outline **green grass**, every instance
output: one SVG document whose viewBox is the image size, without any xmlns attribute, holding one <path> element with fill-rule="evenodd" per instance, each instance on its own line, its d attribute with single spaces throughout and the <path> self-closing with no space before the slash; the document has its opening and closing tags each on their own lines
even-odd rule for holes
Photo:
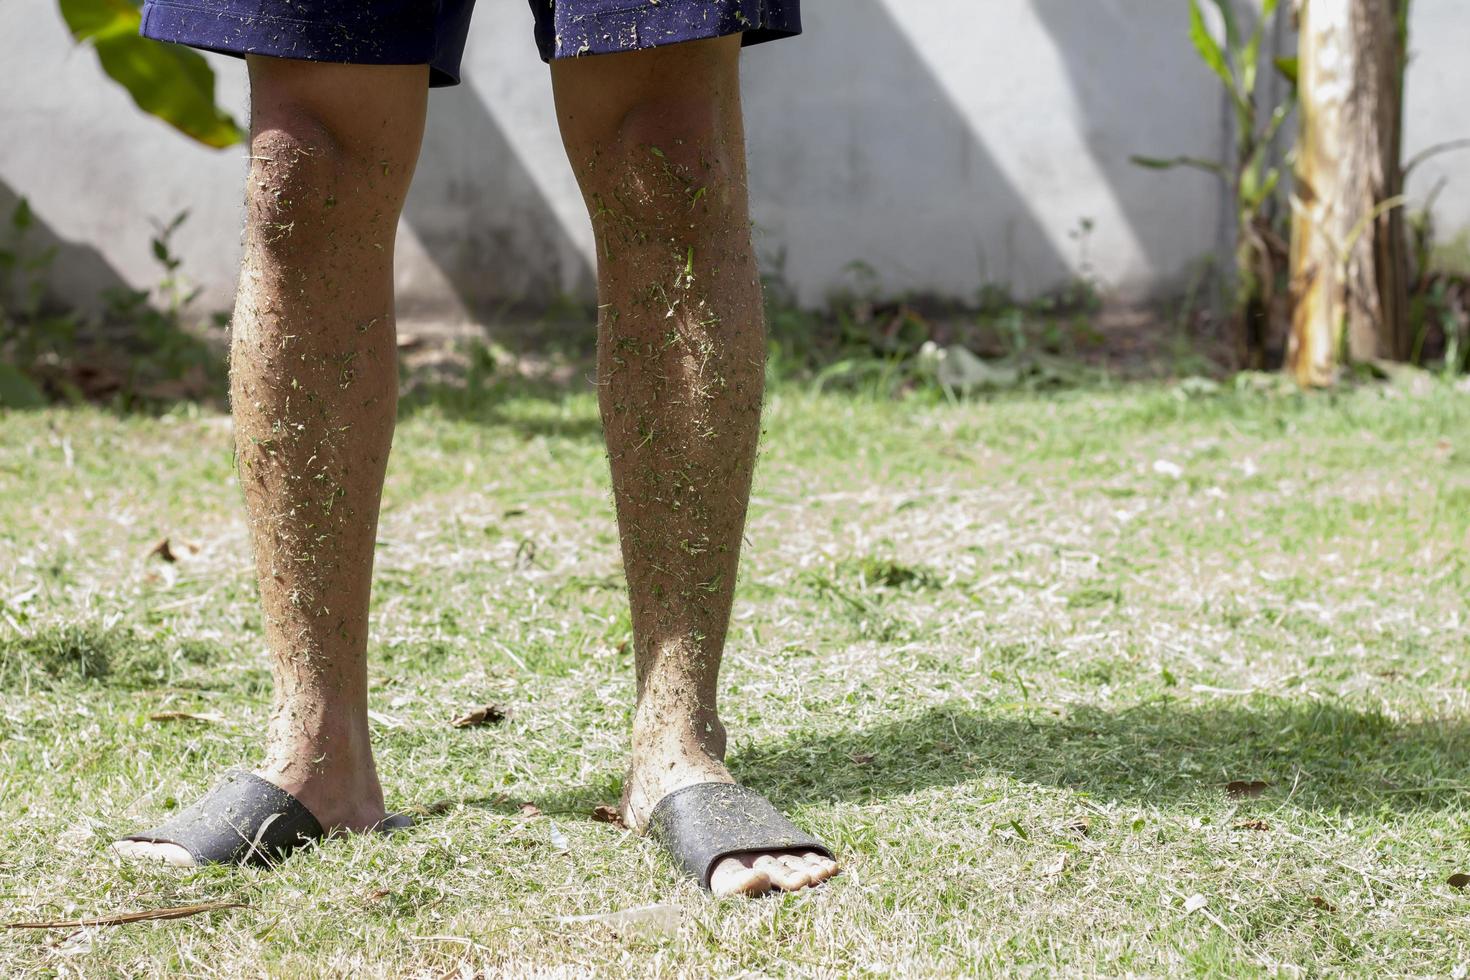
<svg viewBox="0 0 1470 980">
<path fill-rule="evenodd" d="M 1470 867 L 1470 397 L 1443 386 L 1305 396 L 1262 385 L 1210 393 L 1158 384 L 1010 396 L 962 405 L 774 389 L 722 691 L 735 772 L 837 848 L 847 873 L 822 890 L 757 901 L 714 901 L 679 879 L 653 845 L 589 817 L 616 796 L 631 705 L 629 630 L 594 403 L 589 393 L 504 388 L 412 399 L 398 431 L 380 534 L 372 655 L 375 740 L 390 803 L 424 807 L 423 823 L 402 837 L 342 840 L 269 869 L 169 871 L 115 862 L 106 842 L 194 798 L 227 766 L 254 762 L 269 690 L 225 419 L 183 408 L 156 418 L 62 409 L 0 415 L 0 904 L 5 921 L 80 918 L 211 900 L 245 905 L 183 920 L 78 930 L 0 932 L 0 975 L 665 976 L 935 974 L 1447 975 L 1470 959 L 1470 896 L 1446 882 Z M 678 928 L 659 933 L 560 920 L 659 903 L 674 906 Z M 489 700 L 509 709 L 501 725 L 454 730 L 449 719 Z M 218 715 L 223 721 L 150 721 L 165 710 Z M 166 536 L 180 560 L 168 565 L 147 552 Z M 1229 793 L 1234 781 L 1265 783 L 1259 795 Z"/>
</svg>

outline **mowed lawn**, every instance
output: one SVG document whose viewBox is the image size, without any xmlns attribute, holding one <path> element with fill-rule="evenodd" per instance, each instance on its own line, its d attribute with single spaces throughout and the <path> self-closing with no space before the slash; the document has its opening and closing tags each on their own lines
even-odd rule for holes
<svg viewBox="0 0 1470 980">
<path fill-rule="evenodd" d="M 768 899 L 714 901 L 678 878 L 654 845 L 592 815 L 617 797 L 633 689 L 629 629 L 594 399 L 587 390 L 506 389 L 421 399 L 404 407 L 381 522 L 372 645 L 374 734 L 389 805 L 419 808 L 420 825 L 400 837 L 339 840 L 268 869 L 175 870 L 119 864 L 106 843 L 193 799 L 227 767 L 254 762 L 270 695 L 226 417 L 185 407 L 155 418 L 71 408 L 0 415 L 0 902 L 5 922 L 81 919 L 210 902 L 238 903 L 182 919 L 80 928 L 0 930 L 0 975 L 418 976 L 1103 975 L 1465 975 L 1470 950 L 1470 850 L 1470 395 L 1424 379 L 1308 397 L 1263 384 L 1105 386 L 956 403 L 773 388 L 722 692 L 735 772 L 833 845 L 847 868 L 828 888 Z M 455 729 L 450 719 L 491 702 L 506 712 L 501 722 Z M 149 552 L 166 537 L 173 562 Z"/>
</svg>

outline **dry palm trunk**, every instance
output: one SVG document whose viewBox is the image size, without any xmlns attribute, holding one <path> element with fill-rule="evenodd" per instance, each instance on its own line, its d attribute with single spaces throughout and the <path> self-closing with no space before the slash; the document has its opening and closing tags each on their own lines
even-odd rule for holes
<svg viewBox="0 0 1470 980">
<path fill-rule="evenodd" d="M 1300 30 L 1299 73 L 1301 133 L 1296 170 L 1296 198 L 1291 251 L 1293 310 L 1287 365 L 1301 385 L 1321 386 L 1333 383 L 1343 352 L 1352 361 L 1407 357 L 1407 252 L 1399 196 L 1402 190 L 1401 139 L 1405 14 L 1409 0 L 1297 0 Z"/>
</svg>

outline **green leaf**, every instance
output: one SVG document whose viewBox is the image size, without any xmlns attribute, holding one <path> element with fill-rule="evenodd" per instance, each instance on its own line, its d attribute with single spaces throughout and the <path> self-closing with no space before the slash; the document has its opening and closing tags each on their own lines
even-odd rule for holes
<svg viewBox="0 0 1470 980">
<path fill-rule="evenodd" d="M 1235 81 L 1224 52 L 1206 25 L 1198 0 L 1190 0 L 1190 24 L 1189 37 L 1204 63 L 1217 75 L 1230 91 L 1234 94 L 1236 89 Z M 1231 22 L 1227 20 L 1227 33 Z"/>
<path fill-rule="evenodd" d="M 1280 181 L 1281 173 L 1279 168 L 1271 167 L 1266 173 L 1261 191 L 1263 200 L 1270 198 L 1275 191 Z"/>
<path fill-rule="evenodd" d="M 1215 5 L 1219 11 L 1225 30 L 1225 38 L 1227 49 L 1234 50 L 1240 48 L 1240 37 L 1233 9 L 1233 0 L 1214 0 Z"/>
<path fill-rule="evenodd" d="M 1179 161 L 1176 159 L 1156 158 L 1139 155 L 1132 155 L 1129 160 L 1136 165 L 1154 169 L 1171 169 L 1179 165 Z"/>
<path fill-rule="evenodd" d="M 137 34 L 142 17 L 136 0 L 58 0 L 64 18 L 77 42 L 92 42 L 105 72 L 127 90 L 139 107 L 205 145 L 220 148 L 240 143 L 244 134 L 233 118 L 215 105 L 215 74 L 201 55 L 183 46 L 152 41 Z"/>
<path fill-rule="evenodd" d="M 214 102 L 214 75 L 206 61 L 195 52 L 179 45 L 167 44 L 132 35 L 99 39 L 95 44 L 104 71 L 127 89 L 139 107 L 206 145 L 221 148 L 241 143 L 244 134 L 231 116 L 219 109 Z"/>
<path fill-rule="evenodd" d="M 137 32 L 141 16 L 138 3 L 133 0 L 58 0 L 59 7 L 70 31 L 78 42 L 104 37 Z"/>
<path fill-rule="evenodd" d="M 1240 202 L 1245 208 L 1254 211 L 1259 202 L 1260 178 L 1256 166 L 1252 165 L 1245 168 L 1241 173 L 1239 189 Z"/>
<path fill-rule="evenodd" d="M 17 368 L 10 364 L 0 362 L 0 407 L 11 408 L 31 408 L 44 406 L 46 402 L 44 395 L 36 385 Z"/>
<path fill-rule="evenodd" d="M 1264 0 L 1262 13 L 1241 55 L 1242 75 L 1241 90 L 1246 93 L 1254 93 L 1258 75 L 1259 57 L 1265 32 L 1278 5 L 1278 0 Z"/>
<path fill-rule="evenodd" d="M 1240 55 L 1241 71 L 1241 90 L 1247 93 L 1253 93 L 1255 89 L 1260 50 L 1263 39 L 1263 31 L 1259 26 L 1252 34 Z"/>
<path fill-rule="evenodd" d="M 1224 178 L 1227 174 L 1226 167 L 1219 162 L 1186 156 L 1180 156 L 1172 158 L 1159 158 L 1136 155 L 1132 155 L 1129 160 L 1134 164 L 1148 168 L 1161 170 L 1184 166 L 1190 167 L 1208 172 Z"/>
<path fill-rule="evenodd" d="M 1294 86 L 1299 85 L 1299 57 L 1294 56 L 1290 57 L 1278 57 L 1274 59 L 1274 64 L 1279 73 Z"/>
</svg>

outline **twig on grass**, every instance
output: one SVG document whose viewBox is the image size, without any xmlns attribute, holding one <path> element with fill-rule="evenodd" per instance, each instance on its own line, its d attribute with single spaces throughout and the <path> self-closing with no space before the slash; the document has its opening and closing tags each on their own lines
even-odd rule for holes
<svg viewBox="0 0 1470 980">
<path fill-rule="evenodd" d="M 197 904 L 125 913 L 86 919 L 22 922 L 6 923 L 6 929 L 53 929 L 121 925 L 144 921 L 168 920 L 187 917 L 206 912 L 231 908 L 247 908 L 246 904 L 233 902 L 210 902 Z"/>
</svg>

